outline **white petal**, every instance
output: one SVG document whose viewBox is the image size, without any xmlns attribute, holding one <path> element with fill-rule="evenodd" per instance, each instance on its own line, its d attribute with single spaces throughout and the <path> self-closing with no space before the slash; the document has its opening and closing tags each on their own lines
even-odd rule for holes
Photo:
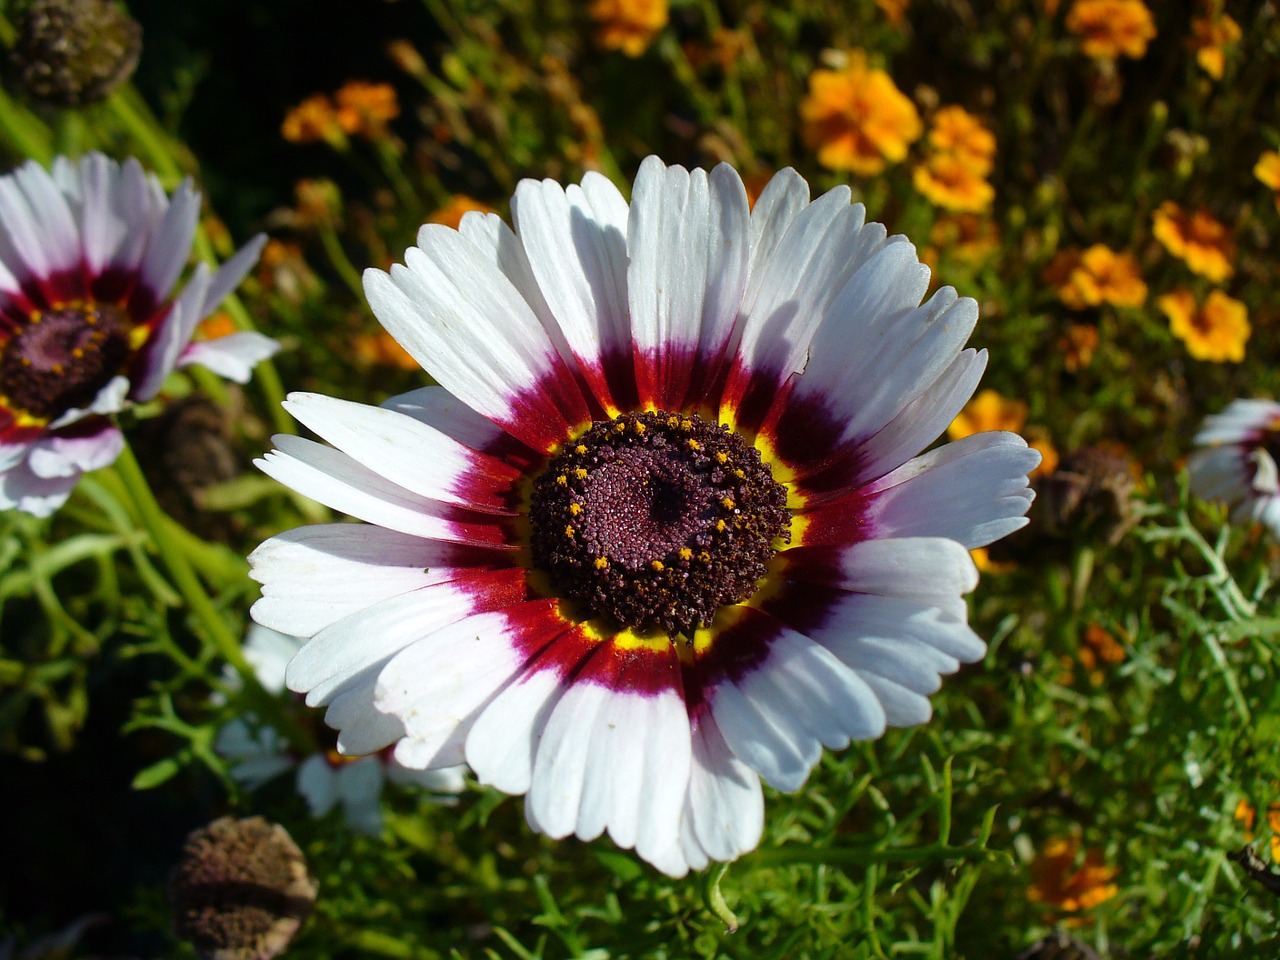
<svg viewBox="0 0 1280 960">
<path fill-rule="evenodd" d="M 303 640 L 257 624 L 251 624 L 246 632 L 243 650 L 245 658 L 250 664 L 259 683 L 267 690 L 274 693 L 282 693 L 285 688 L 285 677 L 287 664 L 302 646 Z"/>
<path fill-rule="evenodd" d="M 508 539 L 502 529 L 486 519 L 478 519 L 473 523 L 458 519 L 456 508 L 412 493 L 353 460 L 341 452 L 315 442 L 287 435 L 273 437 L 278 449 L 254 462 L 261 470 L 287 486 L 330 507 L 371 523 L 421 537 L 487 545 L 501 545 Z"/>
<path fill-rule="evenodd" d="M 138 283 L 151 293 L 153 300 L 158 303 L 166 300 L 173 289 L 190 253 L 200 208 L 200 195 L 193 189 L 190 180 L 184 180 L 172 196 L 164 215 L 157 223 L 139 270 Z"/>
<path fill-rule="evenodd" d="M 123 434 L 114 427 L 105 424 L 100 431 L 91 435 L 51 434 L 44 436 L 31 445 L 28 460 L 28 468 L 37 476 L 43 478 L 77 478 L 83 473 L 105 467 L 116 460 L 124 446 Z"/>
<path fill-rule="evenodd" d="M 253 368 L 259 363 L 275 355 L 280 349 L 279 342 L 254 331 L 241 331 L 209 340 L 190 343 L 179 355 L 176 366 L 182 367 L 192 364 L 200 365 L 225 378 L 240 383 L 247 383 L 252 376 Z"/>
<path fill-rule="evenodd" d="M 286 677 L 290 689 L 307 695 L 308 706 L 326 703 L 335 690 L 361 675 L 376 671 L 392 657 L 442 627 L 466 616 L 473 610 L 473 597 L 468 591 L 452 584 L 438 584 L 389 599 L 346 617 L 321 631 L 303 647 L 289 664 Z"/>
<path fill-rule="evenodd" d="M 733 860 L 756 847 L 762 834 L 764 813 L 763 797 L 759 776 L 732 753 L 711 716 L 707 714 L 696 723 L 693 730 L 692 772 L 683 816 L 699 848 L 707 858 L 720 861 Z"/>
<path fill-rule="evenodd" d="M 627 233 L 631 263 L 628 275 L 628 293 L 642 400 L 652 399 L 660 409 L 677 409 L 685 403 L 696 362 L 709 371 L 717 369 L 733 333 L 746 285 L 751 252 L 748 205 L 744 186 L 734 170 L 722 163 L 708 176 L 705 171 L 664 166 L 655 156 L 643 162 L 635 183 Z"/>
<path fill-rule="evenodd" d="M 552 710 L 567 687 L 558 673 L 535 661 L 485 708 L 471 728 L 466 741 L 466 759 L 481 783 L 514 795 L 524 794 L 530 789 L 535 755 Z"/>
<path fill-rule="evenodd" d="M 970 549 L 986 545 L 1026 525 L 1026 513 L 1034 497 L 1026 476 L 1039 463 L 1040 455 L 1015 434 L 989 431 L 938 447 L 914 459 L 858 492 L 865 499 L 864 516 L 879 538 L 929 536 L 953 538 Z"/>
<path fill-rule="evenodd" d="M 299 767 L 296 782 L 296 790 L 306 801 L 313 816 L 322 817 L 334 808 L 337 802 L 337 787 L 335 773 L 322 754 L 313 754 L 305 759 Z"/>
<path fill-rule="evenodd" d="M 510 468 L 463 445 L 438 430 L 393 410 L 307 393 L 291 393 L 283 406 L 298 420 L 360 464 L 369 464 L 379 475 L 420 496 L 487 512 L 511 514 L 511 507 L 501 499 L 517 474 Z"/>
<path fill-rule="evenodd" d="M 345 616 L 390 598 L 437 583 L 455 580 L 467 571 L 458 563 L 467 553 L 454 545 L 414 537 L 371 525 L 327 524 L 296 528 L 265 541 L 249 556 L 253 578 L 263 584 L 263 596 L 253 605 L 253 618 L 266 626 L 301 636 L 311 636 Z"/>
<path fill-rule="evenodd" d="M 394 396 L 383 402 L 383 406 L 412 417 L 442 432 L 474 450 L 486 450 L 503 440 L 513 439 L 498 425 L 483 416 L 439 386 L 427 386 L 407 393 Z"/>
<path fill-rule="evenodd" d="M 880 702 L 866 682 L 822 646 L 775 621 L 768 625 L 768 653 L 764 660 L 739 677 L 719 680 L 707 694 L 717 726 L 733 753 L 777 789 L 791 792 L 801 787 L 824 748 L 841 749 L 852 740 L 872 739 L 883 734 L 886 719 Z"/>
<path fill-rule="evenodd" d="M 381 807 L 380 803 L 383 783 L 383 763 L 376 757 L 366 757 L 361 759 L 341 764 L 335 771 L 335 793 L 342 807 L 346 821 L 352 829 L 371 834 L 380 833 L 382 825 Z"/>
</svg>

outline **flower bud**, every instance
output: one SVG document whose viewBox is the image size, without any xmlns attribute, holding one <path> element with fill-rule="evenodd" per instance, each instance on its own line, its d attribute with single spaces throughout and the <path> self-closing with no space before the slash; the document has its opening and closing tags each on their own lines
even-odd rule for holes
<svg viewBox="0 0 1280 960">
<path fill-rule="evenodd" d="M 22 9 L 16 24 L 17 39 L 10 53 L 9 72 L 15 85 L 33 101 L 59 107 L 74 107 L 103 100 L 133 75 L 141 50 L 141 28 L 119 5 L 109 0 L 33 0 Z"/>
<path fill-rule="evenodd" d="M 225 816 L 189 834 L 180 858 L 169 879 L 169 895 L 178 936 L 192 944 L 201 960 L 269 960 L 285 951 L 314 905 L 318 887 L 310 877 L 304 857 L 285 829 L 260 817 L 240 819 Z"/>
</svg>

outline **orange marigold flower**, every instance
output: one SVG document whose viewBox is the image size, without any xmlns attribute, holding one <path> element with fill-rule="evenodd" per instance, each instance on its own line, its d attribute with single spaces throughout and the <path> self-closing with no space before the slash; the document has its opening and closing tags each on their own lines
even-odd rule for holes
<svg viewBox="0 0 1280 960">
<path fill-rule="evenodd" d="M 1086 850 L 1081 858 L 1079 840 L 1075 838 L 1055 837 L 1046 842 L 1031 866 L 1032 882 L 1028 889 L 1028 899 L 1033 902 L 1043 903 L 1062 911 L 1073 913 L 1085 912 L 1116 896 L 1120 890 L 1113 881 L 1118 873 L 1117 868 L 1105 864 L 1100 853 L 1095 850 Z"/>
<path fill-rule="evenodd" d="M 1238 802 L 1233 818 L 1240 823 L 1248 841 L 1252 842 L 1254 838 L 1254 831 L 1256 824 L 1256 811 L 1253 805 L 1246 799 L 1242 799 Z M 1280 861 L 1280 804 L 1273 803 L 1268 806 L 1267 822 L 1271 832 L 1270 847 L 1273 861 Z"/>
<path fill-rule="evenodd" d="M 1189 354 L 1196 359 L 1217 362 L 1240 362 L 1244 359 L 1245 347 L 1251 333 L 1245 305 L 1218 290 L 1213 290 L 1198 308 L 1193 293 L 1181 287 L 1156 299 L 1157 305 L 1168 317 L 1172 334 L 1185 342 Z"/>
<path fill-rule="evenodd" d="M 1124 662 L 1127 656 L 1123 645 L 1108 631 L 1097 622 L 1091 622 L 1086 628 L 1083 638 L 1084 647 L 1081 648 L 1081 653 L 1088 649 L 1092 658 L 1107 664 L 1116 665 Z"/>
<path fill-rule="evenodd" d="M 996 561 L 991 559 L 987 548 L 974 548 L 970 553 L 976 567 L 981 574 L 1000 574 L 1010 572 L 1016 569 L 1016 564 L 1010 561 Z"/>
<path fill-rule="evenodd" d="M 393 337 L 384 330 L 380 330 L 375 333 L 360 334 L 353 340 L 353 349 L 357 362 L 365 366 L 382 366 L 411 371 L 420 370 L 420 365 Z"/>
<path fill-rule="evenodd" d="M 495 212 L 493 208 L 475 199 L 463 194 L 454 194 L 445 205 L 434 212 L 427 218 L 428 222 L 441 224 L 457 229 L 463 216 L 468 212 L 477 211 L 484 213 L 491 213 Z"/>
<path fill-rule="evenodd" d="M 931 245 L 944 250 L 954 259 L 974 264 L 983 262 L 1000 247 L 1000 236 L 998 226 L 990 219 L 970 213 L 939 216 L 931 229 L 929 239 Z"/>
<path fill-rule="evenodd" d="M 906 11 L 910 4 L 910 0 L 875 0 L 876 5 L 885 15 L 887 20 L 895 26 L 901 24 L 905 16 Z"/>
<path fill-rule="evenodd" d="M 844 68 L 840 70 L 816 69 L 809 78 L 809 91 L 800 105 L 804 143 L 811 148 L 816 148 L 818 162 L 830 170 L 846 170 L 869 177 L 883 171 L 886 161 L 901 162 L 906 156 L 908 148 L 922 133 L 921 119 L 914 105 L 894 84 L 884 70 L 868 67 L 863 51 L 852 51 Z"/>
<path fill-rule="evenodd" d="M 220 311 L 205 319 L 197 326 L 196 339 L 201 340 L 212 340 L 235 333 L 239 329 L 229 314 L 224 311 Z"/>
<path fill-rule="evenodd" d="M 356 134 L 371 138 L 381 136 L 385 131 L 387 122 L 399 115 L 399 106 L 395 89 L 390 84 L 361 81 L 350 81 L 335 93 L 338 122 L 347 134 Z"/>
<path fill-rule="evenodd" d="M 1064 354 L 1064 369 L 1073 373 L 1090 366 L 1099 342 L 1099 335 L 1096 327 L 1088 324 L 1072 323 L 1058 341 L 1058 347 Z"/>
<path fill-rule="evenodd" d="M 1082 52 L 1089 57 L 1112 60 L 1122 55 L 1136 59 L 1143 57 L 1149 43 L 1156 35 L 1156 27 L 1150 10 L 1139 0 L 1075 0 L 1067 15 L 1065 23 L 1067 29 L 1082 38 Z"/>
<path fill-rule="evenodd" d="M 1201 68 L 1215 80 L 1220 80 L 1224 72 L 1226 50 L 1235 46 L 1242 37 L 1241 29 L 1236 21 L 1224 13 L 1213 16 L 1198 17 L 1192 20 L 1192 42 L 1195 49 L 1197 62 Z"/>
<path fill-rule="evenodd" d="M 1019 431 L 1025 425 L 1028 410 L 1025 401 L 1006 398 L 993 389 L 983 389 L 967 404 L 948 427 L 947 432 L 950 440 L 958 440 L 977 433 L 996 430 Z"/>
<path fill-rule="evenodd" d="M 929 144 L 939 153 L 950 153 L 965 162 L 980 176 L 985 176 L 990 172 L 996 149 L 996 141 L 993 133 L 974 115 L 956 104 L 938 109 L 931 122 L 928 137 Z"/>
<path fill-rule="evenodd" d="M 1164 201 L 1153 215 L 1153 234 L 1171 254 L 1184 260 L 1192 271 L 1216 283 L 1220 283 L 1232 275 L 1235 249 L 1226 227 L 1201 208 L 1190 214 L 1173 201 Z"/>
<path fill-rule="evenodd" d="M 596 43 L 606 50 L 618 50 L 630 57 L 639 57 L 665 27 L 669 20 L 668 0 L 593 0 L 588 12 L 597 24 Z"/>
<path fill-rule="evenodd" d="M 281 127 L 281 134 L 285 140 L 295 143 L 303 143 L 341 140 L 343 135 L 337 112 L 331 100 L 325 94 L 317 94 L 307 98 L 287 112 Z"/>
<path fill-rule="evenodd" d="M 1028 446 L 1041 454 L 1041 461 L 1030 473 L 1031 477 L 1047 476 L 1055 471 L 1060 461 L 1060 456 L 1046 429 L 1042 427 L 1028 427 L 1026 438 Z"/>
<path fill-rule="evenodd" d="M 1080 310 L 1097 306 L 1104 302 L 1121 307 L 1139 307 L 1145 302 L 1148 290 L 1142 279 L 1138 263 L 1131 253 L 1114 251 L 1102 244 L 1096 244 L 1082 251 L 1072 249 L 1060 251 L 1044 271 L 1045 280 L 1052 284 L 1064 305 L 1073 310 Z"/>
<path fill-rule="evenodd" d="M 947 153 L 935 153 L 913 170 L 913 183 L 916 189 L 934 205 L 947 210 L 966 212 L 982 212 L 990 206 L 994 198 L 994 188 L 962 158 L 955 154 Z"/>
<path fill-rule="evenodd" d="M 1265 151 L 1259 158 L 1253 170 L 1255 177 L 1274 191 L 1276 191 L 1275 202 L 1278 210 L 1280 210 L 1280 152 L 1272 151 Z"/>
</svg>

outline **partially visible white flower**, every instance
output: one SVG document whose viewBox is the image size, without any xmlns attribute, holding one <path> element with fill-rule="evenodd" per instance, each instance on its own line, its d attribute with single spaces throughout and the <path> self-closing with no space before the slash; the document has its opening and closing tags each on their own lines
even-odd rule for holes
<svg viewBox="0 0 1280 960">
<path fill-rule="evenodd" d="M 0 510 L 13 508 L 46 517 L 66 501 L 82 473 L 112 464 L 123 448 L 123 437 L 110 416 L 133 403 L 152 400 L 174 368 L 198 363 L 231 380 L 248 381 L 254 365 L 278 351 L 278 342 L 249 330 L 193 343 L 197 326 L 237 286 L 258 258 L 266 237 L 259 234 L 214 273 L 200 263 L 178 296 L 174 291 L 191 251 L 200 208 L 200 194 L 185 180 L 171 196 L 133 158 L 122 164 L 93 152 L 77 162 L 58 156 L 49 172 L 32 160 L 0 179 Z"/>
<path fill-rule="evenodd" d="M 1231 521 L 1238 524 L 1256 522 L 1265 525 L 1275 536 L 1280 536 L 1280 477 L 1276 461 L 1280 454 L 1280 403 L 1264 400 L 1235 400 L 1219 414 L 1207 416 L 1193 442 L 1199 449 L 1190 456 L 1188 463 L 1192 492 L 1201 498 L 1226 502 L 1231 508 Z"/>
<path fill-rule="evenodd" d="M 235 762 L 230 771 L 232 778 L 249 790 L 255 790 L 286 771 L 296 768 L 296 788 L 315 817 L 322 817 L 340 806 L 350 828 L 373 834 L 381 831 L 382 821 L 380 801 L 385 780 L 406 787 L 418 787 L 437 794 L 456 794 L 464 788 L 464 765 L 429 771 L 406 769 L 386 751 L 359 757 L 345 757 L 330 749 L 301 758 L 291 753 L 287 741 L 278 731 L 251 718 L 231 720 L 220 729 L 214 746 L 218 753 Z M 262 686 L 272 694 L 284 691 L 285 666 L 302 644 L 299 639 L 253 624 L 247 633 L 244 652 Z M 450 802 L 452 798 L 440 797 L 441 802 Z"/>
</svg>

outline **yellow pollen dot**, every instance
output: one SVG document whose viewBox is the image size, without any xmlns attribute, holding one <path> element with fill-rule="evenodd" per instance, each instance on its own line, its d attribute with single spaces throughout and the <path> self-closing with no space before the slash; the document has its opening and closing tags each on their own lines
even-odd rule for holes
<svg viewBox="0 0 1280 960">
<path fill-rule="evenodd" d="M 689 548 L 685 547 L 680 549 L 678 552 L 679 559 L 687 561 L 692 559 L 693 551 Z"/>
<path fill-rule="evenodd" d="M 55 364 L 51 367 L 53 372 L 60 375 L 64 372 L 64 368 L 62 364 Z"/>
<path fill-rule="evenodd" d="M 613 424 L 612 429 L 614 433 L 622 433 L 625 429 L 625 424 L 621 422 L 617 422 Z"/>
<path fill-rule="evenodd" d="M 609 565 L 609 560 L 605 557 L 601 556 L 596 558 L 594 561 L 594 565 L 595 569 L 600 570 L 606 569 Z"/>
<path fill-rule="evenodd" d="M 556 483 L 561 486 L 567 486 L 567 477 L 565 474 L 561 474 L 556 477 Z"/>
<path fill-rule="evenodd" d="M 680 430 L 687 431 L 691 430 L 693 425 L 691 420 L 687 419 L 683 419 L 680 424 Z"/>
<path fill-rule="evenodd" d="M 745 472 L 741 469 L 737 469 L 733 471 L 734 476 L 739 479 L 745 479 Z"/>
<path fill-rule="evenodd" d="M 639 421 L 633 421 L 633 428 L 636 434 L 643 435 L 646 431 L 646 425 Z"/>
<path fill-rule="evenodd" d="M 569 506 L 569 511 L 571 515 L 576 516 L 580 515 L 583 509 L 581 505 L 577 503 L 571 503 Z"/>
<path fill-rule="evenodd" d="M 579 455 L 585 455 L 588 451 L 587 446 L 580 444 L 575 447 L 575 453 Z"/>
<path fill-rule="evenodd" d="M 687 443 L 690 449 L 696 451 L 700 450 L 702 446 L 699 442 L 693 439 L 689 439 Z"/>
<path fill-rule="evenodd" d="M 574 529 L 571 525 L 567 525 L 564 529 L 564 535 L 568 538 L 572 539 L 575 534 Z"/>
<path fill-rule="evenodd" d="M 710 553 L 704 550 L 698 554 L 698 560 L 703 563 L 708 563 L 712 560 Z"/>
<path fill-rule="evenodd" d="M 717 462 L 722 465 L 726 463 L 728 459 L 728 454 L 722 451 L 715 454 L 715 458 Z"/>
<path fill-rule="evenodd" d="M 670 429 L 676 429 L 679 424 L 679 419 L 674 416 L 669 416 L 666 421 L 666 426 Z"/>
<path fill-rule="evenodd" d="M 84 355 L 83 349 L 78 347 L 72 350 L 72 354 L 73 358 L 78 359 L 82 359 Z"/>
<path fill-rule="evenodd" d="M 576 479 L 582 480 L 587 478 L 589 471 L 583 468 L 575 468 L 573 472 Z"/>
<path fill-rule="evenodd" d="M 717 532 L 723 532 L 727 527 L 727 526 L 724 520 L 717 520 L 715 524 L 715 528 Z"/>
<path fill-rule="evenodd" d="M 725 497 L 720 502 L 722 506 L 727 510 L 731 510 L 735 508 L 736 505 L 734 500 L 729 497 Z"/>
<path fill-rule="evenodd" d="M 649 566 L 656 572 L 660 572 L 664 570 L 665 566 L 661 560 L 651 560 Z"/>
</svg>

